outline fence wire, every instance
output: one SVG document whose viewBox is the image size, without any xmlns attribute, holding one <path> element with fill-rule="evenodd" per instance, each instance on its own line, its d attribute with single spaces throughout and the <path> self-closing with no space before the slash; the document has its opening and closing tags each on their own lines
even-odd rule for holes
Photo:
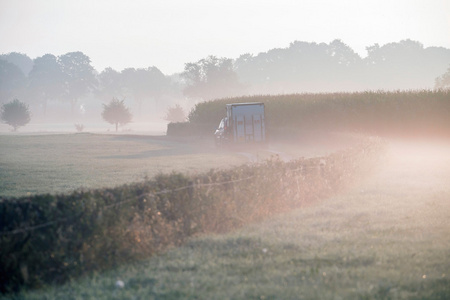
<svg viewBox="0 0 450 300">
<path fill-rule="evenodd" d="M 219 186 L 234 183 L 246 181 L 256 178 L 258 176 L 249 176 L 249 177 L 238 179 L 218 182 L 204 183 L 192 183 L 192 184 L 173 189 L 166 189 L 156 192 L 145 193 L 138 196 L 136 198 L 128 199 L 104 206 L 99 210 L 103 211 L 131 202 L 142 199 L 146 197 L 155 197 L 160 195 L 172 193 L 188 189 L 194 189 L 200 187 L 215 186 Z M 22 234 L 31 231 L 45 228 L 61 222 L 66 222 L 70 220 L 80 216 L 82 213 L 76 215 L 32 226 L 29 226 L 8 231 L 1 232 L 0 236 Z M 318 164 L 313 166 L 302 166 L 298 168 L 294 169 L 287 169 L 279 172 L 275 175 L 284 173 L 289 172 L 302 172 L 306 170 L 314 169 L 318 169 L 322 168 L 326 166 L 327 158 L 321 158 Z M 363 149 L 362 153 L 366 152 Z"/>
</svg>

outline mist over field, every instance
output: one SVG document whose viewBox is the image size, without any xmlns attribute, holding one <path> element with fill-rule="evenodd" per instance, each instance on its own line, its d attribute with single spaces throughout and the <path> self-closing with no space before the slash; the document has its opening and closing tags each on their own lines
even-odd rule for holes
<svg viewBox="0 0 450 300">
<path fill-rule="evenodd" d="M 0 101 L 3 105 L 16 98 L 28 105 L 31 113 L 31 122 L 18 131 L 82 131 L 76 125 L 83 125 L 83 130 L 99 132 L 114 131 L 114 126 L 110 126 L 101 116 L 104 106 L 114 99 L 122 100 L 132 115 L 132 121 L 120 127 L 122 132 L 133 131 L 163 134 L 165 125 L 169 122 L 185 122 L 194 105 L 202 101 L 248 95 L 271 95 L 301 93 L 356 92 L 381 90 L 388 91 L 445 88 L 449 86 L 450 49 L 439 47 L 425 47 L 418 41 L 404 40 L 383 45 L 367 45 L 367 56 L 363 58 L 341 40 L 334 40 L 328 44 L 322 43 L 295 41 L 285 48 L 277 48 L 256 54 L 243 54 L 236 58 L 209 56 L 194 62 L 186 62 L 184 72 L 176 74 L 164 74 L 155 66 L 144 66 L 136 68 L 94 70 L 89 53 L 71 52 L 57 56 L 52 54 L 31 58 L 23 53 L 9 53 L 0 55 Z M 0 128 L 1 132 L 8 132 L 8 126 L 2 122 Z"/>
<path fill-rule="evenodd" d="M 449 221 L 450 131 L 450 48 L 428 47 L 409 39 L 382 45 L 367 46 L 367 57 L 361 57 L 341 40 L 323 43 L 293 41 L 288 47 L 231 58 L 211 56 L 186 64 L 183 73 L 165 75 L 156 67 L 95 70 L 87 53 L 71 52 L 57 56 L 49 54 L 33 59 L 19 52 L 0 55 L 0 101 L 2 106 L 0 132 L 0 268 L 0 299 L 65 299 L 81 297 L 88 299 L 387 299 L 450 299 Z M 220 144 L 213 133 L 224 116 L 226 104 L 245 102 L 264 103 L 264 114 L 256 120 L 267 136 L 263 144 Z"/>
</svg>

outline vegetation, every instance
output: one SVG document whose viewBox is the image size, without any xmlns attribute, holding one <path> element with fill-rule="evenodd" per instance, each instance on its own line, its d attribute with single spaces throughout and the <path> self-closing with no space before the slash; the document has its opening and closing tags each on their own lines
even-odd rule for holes
<svg viewBox="0 0 450 300">
<path fill-rule="evenodd" d="M 439 47 L 425 47 L 417 41 L 405 40 L 384 45 L 375 44 L 368 47 L 368 56 L 362 59 L 353 49 L 340 40 L 335 40 L 329 43 L 314 43 L 294 41 L 288 47 L 273 49 L 255 55 L 243 54 L 236 59 L 211 56 L 192 62 L 187 62 L 182 73 L 169 76 L 162 73 L 157 67 L 136 68 L 126 68 L 120 72 L 110 68 L 103 70 L 94 70 L 88 56 L 81 52 L 71 52 L 58 56 L 47 54 L 32 60 L 24 54 L 14 53 L 0 55 L 0 99 L 8 99 L 18 98 L 29 104 L 34 115 L 40 114 L 47 118 L 48 105 L 53 108 L 65 103 L 71 103 L 72 113 L 80 112 L 78 104 L 82 100 L 86 107 L 97 110 L 98 104 L 114 98 L 130 99 L 140 113 L 144 107 L 152 115 L 159 119 L 163 118 L 167 108 L 187 98 L 183 106 L 191 106 L 196 102 L 243 95 L 268 94 L 321 93 L 340 91 L 395 90 L 446 88 L 446 74 L 450 59 L 450 49 Z M 89 114 L 97 115 L 96 111 Z"/>
<path fill-rule="evenodd" d="M 214 56 L 210 56 L 205 59 L 202 59 L 195 63 L 186 63 L 184 72 L 180 75 L 186 80 L 187 85 L 184 91 L 185 95 L 192 98 L 203 99 L 214 99 L 222 97 L 228 97 L 243 94 L 245 90 L 245 86 L 239 82 L 238 76 L 233 67 L 233 59 L 219 58 Z"/>
<path fill-rule="evenodd" d="M 95 90 L 97 84 L 97 80 L 94 74 L 94 68 L 90 65 L 91 62 L 89 57 L 83 53 L 78 51 L 79 52 L 70 52 L 58 57 L 58 64 L 60 67 L 61 73 L 63 76 L 63 99 L 67 99 L 71 103 L 72 113 L 74 113 L 76 102 L 82 97 Z"/>
<path fill-rule="evenodd" d="M 103 104 L 104 108 L 102 114 L 102 118 L 109 123 L 115 125 L 115 130 L 117 133 L 119 124 L 122 125 L 128 124 L 132 120 L 132 116 L 129 110 L 125 105 L 124 100 L 119 100 L 114 98 L 109 104 Z"/>
<path fill-rule="evenodd" d="M 286 163 L 276 160 L 271 160 L 255 165 L 245 165 L 229 170 L 212 170 L 206 173 L 188 176 L 180 174 L 160 175 L 153 180 L 109 189 L 79 191 L 64 195 L 37 195 L 13 199 L 0 199 L 1 225 L 0 245 L 2 250 L 0 257 L 0 264 L 5 271 L 0 279 L 2 292 L 17 290 L 20 286 L 38 287 L 44 284 L 61 282 L 93 270 L 102 270 L 147 257 L 171 245 L 179 245 L 195 234 L 211 232 L 222 233 L 265 218 L 276 213 L 285 212 L 316 199 L 328 196 L 347 186 L 355 176 L 359 176 L 372 164 L 372 160 L 378 156 L 381 144 L 370 140 L 362 143 L 356 148 L 322 158 L 302 159 Z"/>
<path fill-rule="evenodd" d="M 440 89 L 450 89 L 450 68 L 449 66 L 446 73 L 436 79 L 435 84 L 435 88 Z"/>
<path fill-rule="evenodd" d="M 204 133 L 212 133 L 224 115 L 224 104 L 244 102 L 264 102 L 266 110 L 266 121 L 268 129 L 273 136 L 288 134 L 298 130 L 317 131 L 347 131 L 386 136 L 450 136 L 450 90 L 440 90 L 434 91 L 424 90 L 422 91 L 385 92 L 340 93 L 322 94 L 303 94 L 281 95 L 274 96 L 266 95 L 230 98 L 198 103 L 189 115 L 189 126 Z"/>
<path fill-rule="evenodd" d="M 170 107 L 168 108 L 167 113 L 165 117 L 165 120 L 175 123 L 182 122 L 186 121 L 187 117 L 183 108 L 178 104 L 174 105 L 176 106 Z"/>
<path fill-rule="evenodd" d="M 129 135 L 123 136 L 84 133 L 82 134 L 19 135 L 0 135 L 0 158 L 1 163 L 0 182 L 0 196 L 7 197 L 19 197 L 34 194 L 49 194 L 69 193 L 81 188 L 88 189 L 103 187 L 111 187 L 140 181 L 146 178 L 152 178 L 160 173 L 169 173 L 175 170 L 184 173 L 205 172 L 212 168 L 228 167 L 242 164 L 248 161 L 244 156 L 234 153 L 219 153 L 212 147 L 213 141 L 208 139 L 182 143 L 162 137 L 136 136 Z"/>
<path fill-rule="evenodd" d="M 345 193 L 315 202 L 298 209 L 250 225 L 226 235 L 209 235 L 191 239 L 182 247 L 173 248 L 162 254 L 134 264 L 123 265 L 111 271 L 96 273 L 63 285 L 53 286 L 40 290 L 24 292 L 17 295 L 6 295 L 7 299 L 152 299 L 397 299 L 448 299 L 450 295 L 449 264 L 449 219 L 448 199 L 450 192 L 447 179 L 450 174 L 449 144 L 441 144 L 436 150 L 428 145 L 413 143 L 408 146 L 396 143 L 389 146 L 388 151 L 373 175 Z"/>
<path fill-rule="evenodd" d="M 7 124 L 13 127 L 13 130 L 16 131 L 20 127 L 26 125 L 30 121 L 31 117 L 29 110 L 28 105 L 22 102 L 17 99 L 3 105 L 0 112 L 0 118 Z"/>
</svg>

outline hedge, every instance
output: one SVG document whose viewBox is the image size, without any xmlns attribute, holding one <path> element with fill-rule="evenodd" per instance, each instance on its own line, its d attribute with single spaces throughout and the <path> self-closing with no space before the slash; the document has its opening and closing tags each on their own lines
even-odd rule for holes
<svg viewBox="0 0 450 300">
<path fill-rule="evenodd" d="M 275 157 L 262 163 L 246 165 L 226 170 L 214 170 L 201 174 L 188 176 L 178 173 L 162 174 L 150 180 L 114 188 L 91 190 L 79 190 L 69 194 L 49 195 L 34 195 L 29 197 L 0 199 L 0 267 L 0 292 L 6 293 L 58 283 L 95 271 L 105 270 L 122 264 L 146 258 L 170 247 L 182 244 L 190 237 L 198 234 L 227 232 L 249 223 L 261 220 L 269 216 L 294 209 L 313 201 L 329 196 L 346 187 L 370 168 L 382 153 L 383 144 L 380 140 L 366 139 L 356 147 L 324 157 L 296 160 L 285 163 Z"/>
</svg>

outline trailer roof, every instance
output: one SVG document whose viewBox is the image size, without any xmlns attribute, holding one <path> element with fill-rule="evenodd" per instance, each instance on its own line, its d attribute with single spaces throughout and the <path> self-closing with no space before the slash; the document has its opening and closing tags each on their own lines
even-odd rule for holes
<svg viewBox="0 0 450 300">
<path fill-rule="evenodd" d="M 245 103 L 237 103 L 225 104 L 228 106 L 233 106 L 248 105 L 264 105 L 264 103 L 262 102 L 247 102 Z"/>
</svg>

